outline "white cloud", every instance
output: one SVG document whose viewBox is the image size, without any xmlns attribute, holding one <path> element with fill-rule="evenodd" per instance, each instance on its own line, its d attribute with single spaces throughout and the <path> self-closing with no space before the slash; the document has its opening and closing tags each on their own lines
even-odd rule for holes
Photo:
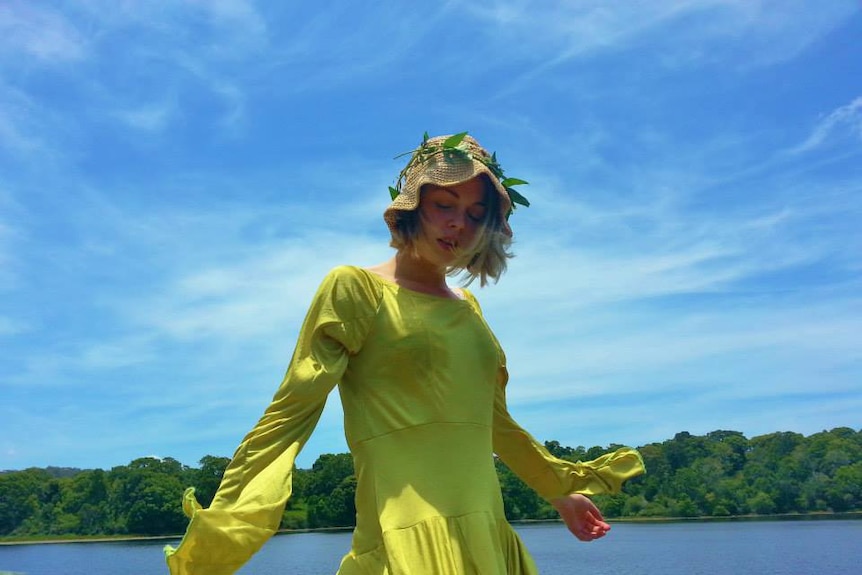
<svg viewBox="0 0 862 575">
<path fill-rule="evenodd" d="M 125 337 L 108 341 L 102 341 L 82 346 L 76 361 L 76 368 L 86 371 L 96 371 L 108 369 L 127 368 L 145 363 L 155 358 L 156 356 L 148 337 L 139 335 Z"/>
<path fill-rule="evenodd" d="M 849 136 L 862 145 L 862 97 L 858 97 L 848 104 L 835 109 L 824 118 L 819 121 L 807 139 L 797 146 L 789 150 L 789 154 L 799 154 L 809 152 Z"/>
<path fill-rule="evenodd" d="M 464 2 L 460 6 L 483 22 L 478 29 L 495 42 L 495 62 L 526 61 L 538 62 L 529 71 L 508 80 L 501 95 L 528 88 L 538 76 L 572 60 L 584 60 L 597 54 L 639 50 L 638 58 L 645 61 L 655 61 L 670 69 L 688 68 L 714 62 L 729 63 L 735 68 L 770 65 L 794 58 L 817 40 L 858 11 L 849 1 L 814 4 L 807 0 L 666 0 L 610 5 L 602 0 L 545 2 L 540 10 L 525 0 L 498 0 L 484 3 Z"/>
<path fill-rule="evenodd" d="M 44 63 L 56 64 L 79 60 L 85 57 L 87 50 L 86 42 L 71 23 L 58 12 L 40 4 L 23 0 L 13 0 L 0 5 L 0 51 L 7 65 L 20 61 L 29 57 Z"/>
<path fill-rule="evenodd" d="M 44 134 L 40 120 L 39 107 L 33 100 L 24 93 L 3 82 L 0 77 L 0 150 L 4 149 L 13 156 L 18 158 L 38 154 L 45 151 L 47 147 L 43 140 Z"/>
<path fill-rule="evenodd" d="M 153 103 L 114 112 L 114 115 L 131 127 L 146 132 L 161 132 L 168 126 L 176 111 L 176 101 L 165 101 L 158 103 Z"/>
<path fill-rule="evenodd" d="M 258 13 L 253 3 L 239 0 L 220 0 L 212 2 L 158 2 L 136 3 L 88 0 L 62 10 L 30 2 L 13 2 L 0 6 L 0 57 L 3 63 L 0 85 L 5 82 L 17 97 L 0 97 L 0 144 L 22 156 L 35 157 L 57 139 L 55 131 L 64 124 L 85 125 L 87 118 L 64 114 L 62 105 L 19 90 L 28 83 L 27 70 L 39 67 L 39 72 L 56 73 L 55 63 L 68 65 L 53 80 L 67 89 L 82 93 L 89 106 L 82 109 L 97 118 L 113 118 L 136 131 L 157 133 L 181 112 L 189 94 L 204 89 L 223 103 L 223 112 L 214 124 L 232 134 L 240 127 L 245 116 L 245 95 L 241 76 L 248 74 L 249 62 L 260 63 L 259 55 L 268 45 L 267 21 Z M 44 118 L 60 113 L 67 119 L 63 122 L 47 122 Z M 116 49 L 129 35 L 136 40 Z M 96 74 L 93 66 L 113 72 Z M 88 66 L 69 66 L 69 62 Z"/>
<path fill-rule="evenodd" d="M 16 284 L 18 259 L 16 255 L 20 250 L 18 246 L 23 234 L 19 226 L 13 223 L 16 219 L 20 220 L 22 211 L 18 205 L 0 189 L 0 292 L 12 288 Z"/>
<path fill-rule="evenodd" d="M 0 337 L 7 337 L 17 335 L 26 332 L 30 328 L 19 321 L 11 319 L 7 317 L 0 316 Z M 0 265 L 2 265 L 2 260 L 0 260 Z"/>
<path fill-rule="evenodd" d="M 236 57 L 238 52 L 248 52 L 257 51 L 265 47 L 268 43 L 268 32 L 265 19 L 258 13 L 253 2 L 244 0 L 195 1 L 192 5 L 208 13 L 213 20 L 223 33 L 230 35 L 230 43 L 226 46 L 220 43 L 213 43 L 210 48 L 212 52 L 220 57 L 229 58 Z"/>
<path fill-rule="evenodd" d="M 218 265 L 205 265 L 186 271 L 165 287 L 165 291 L 155 299 L 130 305 L 127 311 L 137 323 L 155 330 L 161 335 L 181 340 L 214 339 L 220 342 L 263 338 L 298 327 L 313 293 L 327 270 L 338 263 L 368 261 L 371 254 L 382 254 L 381 246 L 362 237 L 315 230 L 312 234 L 282 243 L 273 243 L 255 248 L 256 255 L 247 254 L 233 263 Z"/>
<path fill-rule="evenodd" d="M 246 0 L 215 0 L 209 1 L 195 0 L 185 1 L 165 0 L 142 3 L 134 2 L 117 2 L 110 0 L 86 0 L 73 7 L 77 17 L 99 31 L 99 36 L 109 41 L 114 35 L 134 32 L 145 46 L 158 47 L 168 53 L 180 48 L 217 60 L 234 60 L 245 57 L 266 47 L 268 36 L 266 19 L 259 13 L 253 2 Z M 191 27 L 195 28 L 196 34 L 188 34 Z"/>
</svg>

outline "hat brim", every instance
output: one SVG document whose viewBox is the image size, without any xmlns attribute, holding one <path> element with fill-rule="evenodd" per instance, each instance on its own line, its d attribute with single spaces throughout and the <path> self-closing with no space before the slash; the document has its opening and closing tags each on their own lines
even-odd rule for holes
<svg viewBox="0 0 862 575">
<path fill-rule="evenodd" d="M 392 202 L 384 213 L 384 218 L 391 232 L 395 232 L 397 228 L 398 212 L 407 212 L 414 211 L 420 206 L 422 186 L 430 184 L 446 187 L 457 185 L 481 176 L 485 175 L 498 197 L 498 205 L 500 228 L 508 237 L 513 235 L 507 219 L 512 207 L 511 201 L 508 193 L 496 177 L 485 164 L 477 160 L 457 157 L 434 157 L 418 168 L 408 173 L 400 194 Z"/>
</svg>

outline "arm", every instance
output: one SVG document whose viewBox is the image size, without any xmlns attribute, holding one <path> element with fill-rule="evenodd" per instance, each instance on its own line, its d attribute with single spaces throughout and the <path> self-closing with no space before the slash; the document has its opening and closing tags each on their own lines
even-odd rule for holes
<svg viewBox="0 0 862 575">
<path fill-rule="evenodd" d="M 494 428 L 493 437 L 495 453 L 526 483 L 555 507 L 571 532 L 581 540 L 588 541 L 604 536 L 610 527 L 604 520 L 599 510 L 585 495 L 618 492 L 625 481 L 644 472 L 643 462 L 638 451 L 628 448 L 623 448 L 594 460 L 583 462 L 571 462 L 553 457 L 545 448 L 514 421 L 508 412 L 505 393 L 508 375 L 504 364 L 500 369 L 495 400 Z"/>
<path fill-rule="evenodd" d="M 238 447 L 210 507 L 203 510 L 194 498 L 193 489 L 187 490 L 183 501 L 183 511 L 192 519 L 179 548 L 165 547 L 166 559 L 172 575 L 229 575 L 241 567 L 277 530 L 292 487 L 292 471 L 295 458 L 315 427 L 330 391 L 340 380 L 347 366 L 350 355 L 358 352 L 376 309 L 374 294 L 343 269 L 339 272 L 332 272 L 324 281 L 316 295 L 303 325 L 292 360 L 282 383 L 264 414 Z"/>
</svg>

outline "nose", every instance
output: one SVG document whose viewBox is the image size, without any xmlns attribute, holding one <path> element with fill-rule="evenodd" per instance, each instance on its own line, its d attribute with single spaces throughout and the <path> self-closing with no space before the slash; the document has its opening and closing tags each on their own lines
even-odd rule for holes
<svg viewBox="0 0 862 575">
<path fill-rule="evenodd" d="M 449 228 L 460 230 L 464 228 L 465 220 L 465 215 L 461 210 L 456 210 L 452 214 L 448 224 Z"/>
</svg>

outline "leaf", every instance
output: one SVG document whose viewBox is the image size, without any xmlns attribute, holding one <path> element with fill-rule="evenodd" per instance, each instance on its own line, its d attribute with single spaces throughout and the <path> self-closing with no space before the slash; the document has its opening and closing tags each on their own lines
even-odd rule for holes
<svg viewBox="0 0 862 575">
<path fill-rule="evenodd" d="M 393 157 L 393 159 L 398 159 L 402 157 L 416 153 L 420 148 L 419 148 L 412 150 L 401 153 Z"/>
<path fill-rule="evenodd" d="M 488 168 L 496 178 L 502 182 L 504 179 L 503 172 L 499 165 L 495 164 L 485 164 Z"/>
<path fill-rule="evenodd" d="M 423 140 L 422 144 L 425 145 L 429 139 L 429 135 L 427 131 L 425 131 L 423 135 Z"/>
<path fill-rule="evenodd" d="M 506 190 L 508 193 L 513 204 L 519 204 L 529 208 L 530 204 L 529 201 L 522 195 L 514 189 L 506 187 Z"/>
<path fill-rule="evenodd" d="M 399 195 L 399 191 L 395 188 L 391 186 L 389 186 L 389 192 L 392 200 L 395 200 L 398 195 Z"/>
<path fill-rule="evenodd" d="M 445 149 L 451 148 L 455 148 L 462 142 L 464 137 L 469 133 L 465 131 L 451 136 L 444 141 L 442 145 Z"/>
<path fill-rule="evenodd" d="M 501 186 L 502 185 L 507 188 L 518 185 L 525 185 L 529 182 L 516 178 L 507 178 L 501 182 Z"/>
</svg>

